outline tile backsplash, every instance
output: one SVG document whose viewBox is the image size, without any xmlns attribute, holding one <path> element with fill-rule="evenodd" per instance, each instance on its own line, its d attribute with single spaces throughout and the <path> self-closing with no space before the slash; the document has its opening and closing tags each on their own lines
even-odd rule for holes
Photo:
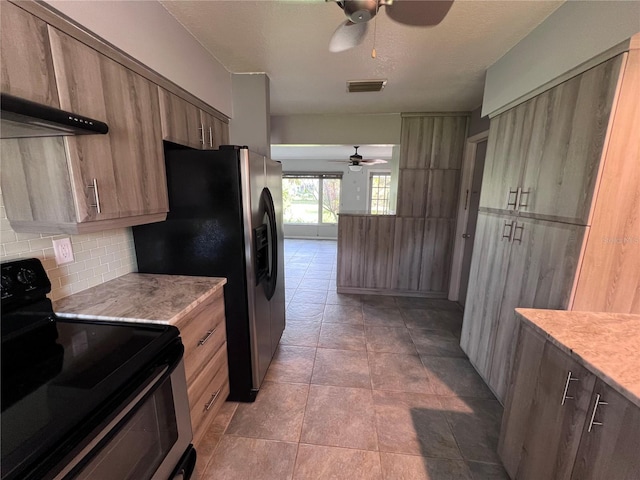
<svg viewBox="0 0 640 480">
<path fill-rule="evenodd" d="M 132 233 L 130 228 L 112 230 L 82 235 L 17 233 L 13 231 L 7 218 L 1 192 L 0 193 L 0 262 L 20 258 L 36 257 L 41 260 L 52 284 L 52 291 L 49 297 L 55 300 L 83 290 L 137 270 L 135 251 Z M 54 255 L 52 239 L 70 237 L 75 262 L 57 266 Z"/>
</svg>

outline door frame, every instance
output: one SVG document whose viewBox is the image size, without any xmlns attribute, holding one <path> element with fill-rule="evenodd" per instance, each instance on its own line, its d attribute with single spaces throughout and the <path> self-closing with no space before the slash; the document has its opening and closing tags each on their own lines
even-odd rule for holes
<svg viewBox="0 0 640 480">
<path fill-rule="evenodd" d="M 465 208 L 466 196 L 466 192 L 471 190 L 475 165 L 475 159 L 477 148 L 477 144 L 488 139 L 489 134 L 489 130 L 485 130 L 466 139 L 463 158 L 456 223 L 454 246 L 451 265 L 451 272 L 448 295 L 448 299 L 452 301 L 458 301 L 460 287 L 465 241 L 462 236 L 467 229 L 468 217 L 468 209 Z"/>
</svg>

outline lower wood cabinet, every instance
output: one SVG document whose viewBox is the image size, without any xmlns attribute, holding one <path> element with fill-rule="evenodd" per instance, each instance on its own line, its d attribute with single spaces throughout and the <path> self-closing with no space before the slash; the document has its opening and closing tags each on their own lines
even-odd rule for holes
<svg viewBox="0 0 640 480">
<path fill-rule="evenodd" d="M 507 472 L 513 480 L 570 480 L 603 479 L 628 480 L 640 478 L 640 409 L 558 348 L 526 325 L 521 325 L 516 349 L 518 352 L 503 418 L 498 451 Z"/>
<path fill-rule="evenodd" d="M 196 447 L 229 394 L 229 380 L 226 341 L 225 317 L 223 289 L 214 292 L 210 297 L 182 319 L 178 325 L 185 349 L 184 360 L 194 440 Z"/>
</svg>

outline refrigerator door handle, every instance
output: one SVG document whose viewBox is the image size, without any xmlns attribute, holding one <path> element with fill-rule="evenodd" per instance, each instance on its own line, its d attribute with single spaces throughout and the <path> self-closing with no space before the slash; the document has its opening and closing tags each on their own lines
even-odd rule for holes
<svg viewBox="0 0 640 480">
<path fill-rule="evenodd" d="M 269 266 L 268 273 L 263 284 L 267 300 L 271 300 L 276 290 L 278 275 L 278 247 L 277 228 L 275 208 L 274 202 L 271 193 L 268 188 L 264 188 L 261 194 L 260 203 L 265 212 L 269 249 L 268 253 L 269 257 L 268 262 Z"/>
</svg>

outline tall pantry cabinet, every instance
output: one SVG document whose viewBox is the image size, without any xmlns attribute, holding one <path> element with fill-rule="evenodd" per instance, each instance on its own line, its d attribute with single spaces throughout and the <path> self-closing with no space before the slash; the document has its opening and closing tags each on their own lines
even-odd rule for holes
<svg viewBox="0 0 640 480">
<path fill-rule="evenodd" d="M 597 214 L 602 192 L 598 193 L 598 186 L 623 164 L 636 173 L 640 165 L 637 147 L 625 156 L 610 157 L 614 130 L 621 127 L 620 113 L 624 110 L 623 102 L 639 103 L 638 94 L 625 93 L 625 80 L 637 75 L 637 50 L 631 49 L 586 71 L 493 118 L 491 123 L 476 235 L 460 346 L 500 400 L 504 401 L 510 380 L 518 326 L 514 311 L 516 307 L 571 309 L 573 298 L 580 296 L 580 281 L 591 288 L 600 280 L 594 271 L 588 279 L 581 276 L 582 266 L 598 261 L 589 258 L 589 244 L 598 241 L 590 236 L 590 231 L 610 216 L 605 212 Z M 627 183 L 627 198 L 636 198 L 636 205 L 617 205 L 620 210 L 637 211 L 640 198 L 637 183 Z M 637 108 L 635 120 L 625 113 L 625 122 L 637 121 Z"/>
</svg>

